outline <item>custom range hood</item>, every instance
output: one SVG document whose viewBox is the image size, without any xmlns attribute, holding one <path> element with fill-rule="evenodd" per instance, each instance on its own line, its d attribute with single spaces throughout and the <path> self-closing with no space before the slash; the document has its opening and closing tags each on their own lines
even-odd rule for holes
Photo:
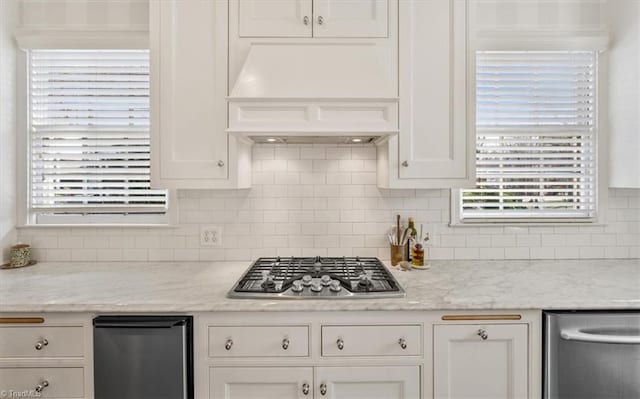
<svg viewBox="0 0 640 399">
<path fill-rule="evenodd" d="M 328 43 L 276 43 L 254 42 L 248 49 L 247 55 L 235 78 L 231 77 L 229 104 L 229 133 L 250 138 L 257 142 L 305 143 L 310 142 L 360 143 L 373 141 L 398 133 L 398 105 L 397 64 L 394 49 L 370 42 Z"/>
</svg>

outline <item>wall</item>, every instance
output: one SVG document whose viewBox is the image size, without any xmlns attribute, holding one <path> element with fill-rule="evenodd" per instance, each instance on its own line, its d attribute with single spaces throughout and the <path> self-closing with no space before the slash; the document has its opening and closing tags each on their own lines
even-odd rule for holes
<svg viewBox="0 0 640 399">
<path fill-rule="evenodd" d="M 10 0 L 0 0 L 0 149 L 0 208 L 0 247 L 2 251 L 0 255 L 0 261 L 8 258 L 7 248 L 16 242 L 15 219 L 16 189 L 16 169 L 15 150 L 16 146 L 15 125 L 16 102 L 15 91 L 15 78 L 16 74 L 15 59 L 16 51 L 12 35 L 16 24 L 18 13 L 18 1 Z"/>
<path fill-rule="evenodd" d="M 39 259 L 64 261 L 101 260 L 249 260 L 262 255 L 355 255 L 389 257 L 385 237 L 396 213 L 414 217 L 433 237 L 427 256 L 432 259 L 507 259 L 640 258 L 640 189 L 610 189 L 608 206 L 604 209 L 608 219 L 607 225 L 519 227 L 449 227 L 449 190 L 379 190 L 375 185 L 375 149 L 369 146 L 277 146 L 261 145 L 254 147 L 254 186 L 251 190 L 203 191 L 182 191 L 178 193 L 178 225 L 174 228 L 28 228 L 20 230 L 20 238 L 35 245 Z M 606 29 L 606 0 L 472 0 L 470 9 L 477 31 L 591 32 Z M 24 0 L 22 26 L 31 29 L 80 29 L 84 27 L 134 30 L 145 29 L 145 1 L 115 1 L 95 0 L 77 1 Z M 202 223 L 223 226 L 223 248 L 200 248 L 198 233 Z M 98 17 L 101 24 L 93 24 Z"/>
<path fill-rule="evenodd" d="M 175 228 L 33 228 L 21 230 L 21 238 L 39 248 L 39 258 L 49 260 L 247 260 L 264 255 L 323 255 L 342 256 L 355 255 L 389 257 L 385 235 L 396 213 L 414 217 L 434 238 L 428 256 L 433 259 L 617 258 L 640 257 L 640 190 L 610 190 L 609 209 L 604 209 L 610 222 L 600 226 L 499 227 L 449 227 L 449 190 L 379 190 L 375 185 L 375 148 L 370 146 L 345 147 L 333 146 L 291 146 L 257 145 L 254 149 L 254 187 L 247 190 L 208 191 L 190 190 L 179 192 L 179 225 Z M 222 225 L 224 249 L 200 249 L 198 236 L 200 224 Z"/>
<path fill-rule="evenodd" d="M 149 20 L 149 0 L 21 0 L 21 28 L 27 30 L 46 30 L 50 31 L 89 30 L 118 31 L 122 30 L 139 31 L 147 31 Z"/>
</svg>

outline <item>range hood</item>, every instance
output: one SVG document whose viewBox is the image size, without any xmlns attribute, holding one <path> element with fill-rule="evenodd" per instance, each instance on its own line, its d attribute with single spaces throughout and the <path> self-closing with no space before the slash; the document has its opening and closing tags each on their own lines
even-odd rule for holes
<svg viewBox="0 0 640 399">
<path fill-rule="evenodd" d="M 370 42 L 330 43 L 258 43 L 251 44 L 243 65 L 238 72 L 229 96 L 229 124 L 228 131 L 232 134 L 251 138 L 266 137 L 286 138 L 286 142 L 297 142 L 296 137 L 306 137 L 305 141 L 316 142 L 331 142 L 331 137 L 336 137 L 336 142 L 344 143 L 346 138 L 364 136 L 367 141 L 396 134 L 398 130 L 397 64 L 387 48 Z"/>
</svg>

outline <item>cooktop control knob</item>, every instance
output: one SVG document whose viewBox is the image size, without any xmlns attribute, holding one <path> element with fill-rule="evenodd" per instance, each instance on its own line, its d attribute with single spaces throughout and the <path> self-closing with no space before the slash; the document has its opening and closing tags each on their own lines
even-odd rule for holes
<svg viewBox="0 0 640 399">
<path fill-rule="evenodd" d="M 311 275 L 305 275 L 302 277 L 302 281 L 303 285 L 307 286 L 311 285 L 312 279 Z"/>
<path fill-rule="evenodd" d="M 327 286 L 331 283 L 332 280 L 330 276 L 328 275 L 322 275 L 321 277 L 321 281 L 322 285 Z"/>
<path fill-rule="evenodd" d="M 332 280 L 330 283 L 330 290 L 334 292 L 339 292 L 342 288 L 340 282 L 337 280 Z"/>
<path fill-rule="evenodd" d="M 295 292 L 302 292 L 303 290 L 303 282 L 298 280 L 293 282 L 292 290 Z"/>
<path fill-rule="evenodd" d="M 317 282 L 313 282 L 313 284 L 311 286 L 311 290 L 315 292 L 319 292 L 322 291 L 323 287 L 320 283 L 316 281 Z"/>
</svg>

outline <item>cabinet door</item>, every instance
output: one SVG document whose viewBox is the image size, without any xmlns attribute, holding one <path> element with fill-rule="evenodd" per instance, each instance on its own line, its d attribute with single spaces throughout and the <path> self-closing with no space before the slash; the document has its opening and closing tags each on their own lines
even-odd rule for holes
<svg viewBox="0 0 640 399">
<path fill-rule="evenodd" d="M 210 399 L 302 399 L 312 397 L 313 381 L 312 382 L 313 373 L 311 367 L 271 367 L 267 368 L 253 367 L 211 367 L 210 372 Z"/>
<path fill-rule="evenodd" d="M 190 188 L 189 181 L 228 179 L 228 142 L 226 129 L 227 59 L 227 2 L 203 0 L 184 1 L 180 0 L 167 0 L 150 2 L 151 26 L 151 81 L 152 121 L 151 131 L 152 151 L 152 181 L 154 186 L 169 188 Z"/>
<path fill-rule="evenodd" d="M 400 2 L 400 99 L 399 168 L 399 179 L 432 179 L 440 182 L 439 188 L 467 186 L 473 181 L 475 144 L 474 112 L 467 113 L 466 0 L 409 0 Z M 467 83 L 473 87 L 474 78 Z"/>
<path fill-rule="evenodd" d="M 388 31 L 389 0 L 313 0 L 314 29 L 313 33 L 315 37 L 387 37 Z"/>
<path fill-rule="evenodd" d="M 420 366 L 393 366 L 389 367 L 316 367 L 316 385 L 315 396 L 330 399 L 418 399 L 420 395 Z"/>
<path fill-rule="evenodd" d="M 520 399 L 528 397 L 528 326 L 523 324 L 513 324 L 511 325 L 435 325 L 434 333 L 434 398 L 439 399 Z"/>
<path fill-rule="evenodd" d="M 312 0 L 237 0 L 239 8 L 239 33 L 240 37 L 311 37 L 312 33 Z"/>
</svg>

